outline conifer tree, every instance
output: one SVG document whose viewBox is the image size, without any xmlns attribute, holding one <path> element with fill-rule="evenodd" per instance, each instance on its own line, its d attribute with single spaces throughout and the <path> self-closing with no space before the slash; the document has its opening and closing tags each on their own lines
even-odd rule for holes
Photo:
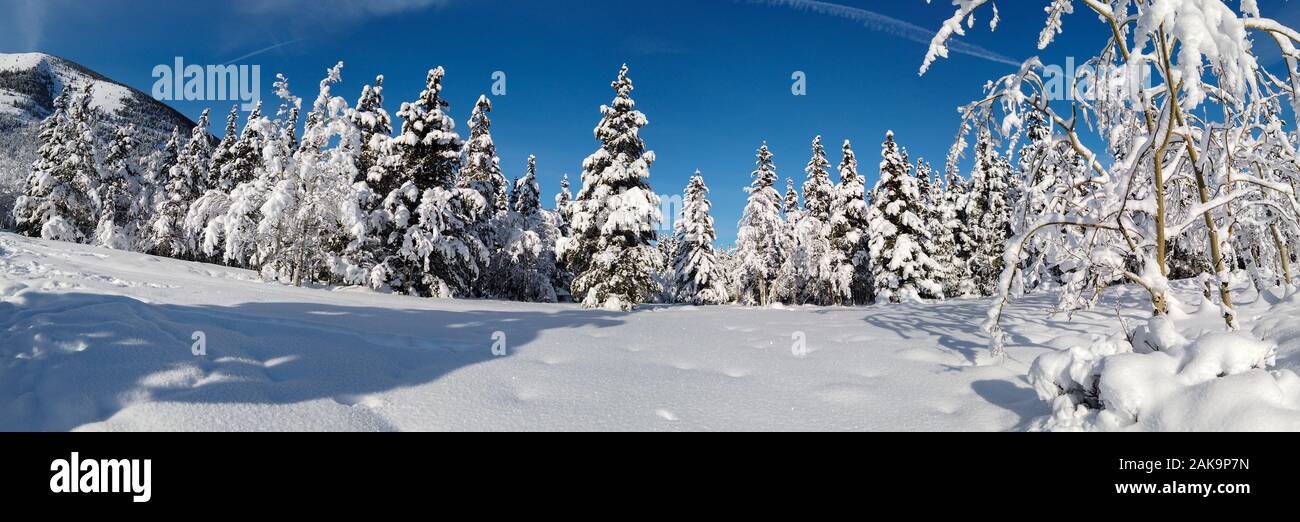
<svg viewBox="0 0 1300 522">
<path fill-rule="evenodd" d="M 628 68 L 624 64 L 612 86 L 616 94 L 612 104 L 601 108 L 602 118 L 593 132 L 602 146 L 584 161 L 583 185 L 572 205 L 572 237 L 562 242 L 558 248 L 561 258 L 575 275 L 571 292 L 585 307 L 630 310 L 650 297 L 656 290 L 651 270 L 663 262 L 653 243 L 658 223 L 662 221 L 659 209 L 659 198 L 648 185 L 649 169 L 654 160 L 653 152 L 647 151 L 638 131 L 648 123 L 644 114 L 636 110 L 631 94 L 634 85 L 627 75 Z"/>
<path fill-rule="evenodd" d="M 722 304 L 729 300 L 721 265 L 714 250 L 713 242 L 717 239 L 711 214 L 711 202 L 707 199 L 708 189 L 698 169 L 684 192 L 682 216 L 675 226 L 676 249 L 672 264 L 675 276 L 674 301 L 695 304 Z"/>
<path fill-rule="evenodd" d="M 507 202 L 498 197 L 505 189 L 506 179 L 501 170 L 495 146 L 490 132 L 491 122 L 487 115 L 492 109 L 491 103 L 485 95 L 481 95 L 474 108 L 469 123 L 470 137 L 465 141 L 460 180 L 460 186 L 478 191 L 487 202 L 488 207 L 498 213 L 502 213 L 512 208 Z"/>
<path fill-rule="evenodd" d="M 78 88 L 65 87 L 54 102 L 54 111 L 42 124 L 39 136 L 42 144 L 38 151 L 38 157 L 27 180 L 25 193 L 16 200 L 14 215 L 18 231 L 29 236 L 82 243 L 90 239 L 96 226 L 95 205 L 93 194 L 99 176 L 96 170 L 90 104 L 93 95 L 91 83 Z"/>
<path fill-rule="evenodd" d="M 210 189 L 215 189 L 227 192 L 234 187 L 223 177 L 223 170 L 233 157 L 235 147 L 239 139 L 237 128 L 238 114 L 238 105 L 234 105 L 228 115 L 224 136 L 212 152 L 208 172 L 212 179 L 204 181 L 204 186 Z"/>
<path fill-rule="evenodd" d="M 397 176 L 401 183 L 384 198 L 382 227 L 385 243 L 376 272 L 384 275 L 388 287 L 413 295 L 449 297 L 471 295 L 489 261 L 490 253 L 475 231 L 476 225 L 491 213 L 486 201 L 477 191 L 456 187 L 463 144 L 453 121 L 445 112 L 449 105 L 441 96 L 444 68 L 438 67 L 428 72 L 425 89 L 417 101 L 404 104 L 398 114 L 403 120 L 401 134 L 391 141 L 392 163 L 385 167 L 386 175 Z"/>
<path fill-rule="evenodd" d="M 781 218 L 783 199 L 773 186 L 777 178 L 776 167 L 768 147 L 765 142 L 757 151 L 756 167 L 752 174 L 754 179 L 747 191 L 749 196 L 739 227 L 737 238 L 737 250 L 739 269 L 737 277 L 742 293 L 739 297 L 743 303 L 766 306 L 773 302 L 773 284 L 783 260 L 784 224 Z"/>
<path fill-rule="evenodd" d="M 1012 174 L 1009 162 L 996 151 L 990 132 L 986 128 L 979 135 L 975 148 L 975 160 L 972 176 L 972 190 L 968 197 L 966 218 L 971 225 L 969 265 L 976 292 L 980 295 L 992 295 L 996 288 L 1005 265 L 1003 255 L 1006 241 L 1013 236 L 1011 213 L 1010 195 Z"/>
<path fill-rule="evenodd" d="M 100 181 L 95 194 L 99 216 L 94 243 L 102 247 L 124 250 L 133 249 L 135 235 L 141 225 L 138 220 L 140 215 L 132 192 L 140 186 L 137 171 L 135 154 L 137 145 L 134 124 L 117 127 L 105 158 Z"/>
<path fill-rule="evenodd" d="M 937 298 L 942 296 L 942 286 L 931 278 L 936 267 L 925 247 L 930 238 L 927 233 L 921 186 L 889 131 L 882 146 L 879 180 L 871 192 L 873 196 L 868 214 L 870 237 L 870 254 L 875 298 L 897 302 L 918 300 L 922 297 Z"/>
<path fill-rule="evenodd" d="M 185 220 L 191 203 L 195 201 L 202 192 L 201 184 L 207 177 L 210 147 L 207 128 L 209 112 L 205 109 L 191 134 L 190 140 L 178 156 L 176 164 L 169 169 L 163 196 L 149 225 L 148 252 L 158 255 L 179 258 L 192 255 L 194 251 L 193 241 L 185 235 Z"/>
<path fill-rule="evenodd" d="M 865 199 L 865 182 L 858 172 L 858 165 L 850 143 L 846 140 L 843 147 L 843 159 L 839 167 L 841 179 L 837 189 L 837 197 L 830 222 L 829 241 L 835 252 L 829 264 L 833 285 L 834 297 L 837 303 L 847 302 L 857 304 L 869 303 L 873 298 L 868 238 L 867 205 Z"/>
</svg>

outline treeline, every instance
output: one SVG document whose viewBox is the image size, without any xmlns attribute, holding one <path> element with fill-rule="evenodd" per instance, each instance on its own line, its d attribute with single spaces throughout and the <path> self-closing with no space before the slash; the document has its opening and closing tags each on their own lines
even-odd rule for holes
<svg viewBox="0 0 1300 522">
<path fill-rule="evenodd" d="M 206 110 L 189 137 L 176 132 L 157 150 L 137 144 L 133 127 L 120 127 L 106 147 L 93 138 L 90 86 L 64 89 L 41 129 L 42 144 L 13 215 L 21 234 L 258 270 L 265 279 L 291 284 L 356 285 L 417 296 L 488 298 L 549 302 L 572 299 L 587 306 L 627 310 L 645 302 L 843 305 L 994 294 L 1004 267 L 1004 244 L 1043 212 L 1045 196 L 1058 185 L 1088 174 L 1086 161 L 1046 140 L 1032 140 L 1019 150 L 1017 166 L 996 145 L 987 129 L 979 133 L 971 174 L 963 178 L 953 160 L 939 173 L 923 160 L 912 161 L 890 132 L 881 147 L 878 182 L 868 191 L 851 144 L 844 141 L 836 181 L 820 137 L 813 140 L 801 193 L 789 177 L 782 195 L 773 154 L 765 144 L 759 149 L 735 248 L 718 251 L 707 187 L 699 171 L 690 179 L 672 234 L 660 234 L 659 198 L 648 184 L 654 158 L 638 132 L 648 122 L 631 97 L 633 86 L 624 65 L 612 85 L 615 94 L 594 131 L 601 146 L 584 161 L 580 188 L 574 196 L 565 177 L 553 209 L 544 209 L 533 156 L 520 177 L 508 182 L 492 141 L 489 98 L 481 95 L 470 114 L 466 139 L 458 133 L 442 94 L 444 69 L 429 70 L 424 92 L 398 110 L 399 129 L 384 108 L 383 76 L 364 88 L 354 105 L 331 91 L 341 80 L 342 63 L 329 70 L 307 111 L 281 75 L 274 84 L 280 104 L 274 115 L 265 115 L 260 105 L 239 125 L 237 109 L 231 108 L 221 140 L 212 136 Z M 1017 288 L 1111 283 L 1080 280 L 1060 255 L 1047 256 L 1055 243 L 1046 239 L 1032 242 L 1019 260 Z M 1176 249 L 1187 265 L 1205 264 L 1193 253 Z M 1046 135 L 1044 121 L 1027 123 Z"/>
</svg>

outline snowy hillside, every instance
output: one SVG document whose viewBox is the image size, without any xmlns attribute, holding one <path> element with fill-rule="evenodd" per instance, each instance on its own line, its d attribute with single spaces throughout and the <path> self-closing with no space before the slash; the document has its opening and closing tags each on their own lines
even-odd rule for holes
<svg viewBox="0 0 1300 522">
<path fill-rule="evenodd" d="M 114 126 L 132 123 L 140 130 L 139 139 L 150 148 L 160 143 L 174 126 L 187 133 L 195 123 L 166 105 L 153 99 L 147 94 L 115 82 L 74 62 L 43 53 L 0 54 L 0 219 L 0 223 L 7 222 L 16 193 L 21 191 L 25 177 L 35 159 L 39 142 L 37 138 L 39 123 L 53 111 L 53 101 L 66 87 L 93 83 L 94 98 L 90 104 L 99 114 L 99 138 L 105 142 L 111 137 Z"/>
<path fill-rule="evenodd" d="M 344 289 L 300 289 L 262 282 L 251 272 L 0 233 L 0 426 L 0 430 L 571 430 L 1015 430 L 1033 428 L 1050 410 L 1025 380 L 1029 361 L 1097 334 L 1114 334 L 1114 310 L 1110 302 L 1071 321 L 1043 318 L 1055 296 L 1047 294 L 1022 299 L 1005 320 L 1014 342 L 1006 363 L 980 366 L 987 344 L 976 325 L 986 316 L 987 300 L 848 308 L 651 307 L 632 313 L 580 310 L 577 306 L 415 298 Z M 1300 369 L 1300 327 L 1279 319 L 1263 325 L 1282 345 L 1279 366 Z M 207 357 L 191 355 L 194 331 L 206 333 Z M 1125 298 L 1130 321 L 1142 316 L 1140 294 Z M 1294 298 L 1277 312 L 1294 319 L 1300 305 Z M 497 357 L 491 349 L 503 332 L 508 354 Z"/>
</svg>

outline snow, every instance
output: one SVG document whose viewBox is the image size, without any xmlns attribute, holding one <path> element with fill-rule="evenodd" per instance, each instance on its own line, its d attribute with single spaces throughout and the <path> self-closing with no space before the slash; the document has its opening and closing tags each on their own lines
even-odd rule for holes
<svg viewBox="0 0 1300 522">
<path fill-rule="evenodd" d="M 0 233 L 0 382 L 0 430 L 26 430 L 1017 430 L 1037 427 L 1051 411 L 1027 382 L 1028 362 L 1115 328 L 1113 306 L 1078 314 L 1072 322 L 1041 316 L 1057 296 L 1039 293 L 1018 300 L 1003 318 L 1013 342 L 1002 365 L 977 365 L 988 344 L 978 327 L 989 300 L 849 307 L 650 306 L 634 314 L 580 309 L 577 305 L 413 298 L 350 288 L 297 288 L 261 282 L 254 272 Z M 1300 384 L 1292 373 L 1248 370 L 1229 379 L 1212 379 L 1189 393 L 1161 398 L 1168 423 L 1197 418 L 1194 407 L 1226 407 L 1203 397 L 1235 394 L 1237 422 L 1197 425 L 1204 429 L 1300 428 L 1282 423 Z M 1300 327 L 1293 322 L 1300 300 L 1291 295 L 1277 314 L 1258 319 L 1259 331 L 1277 328 L 1280 366 L 1300 367 Z M 1261 354 L 1204 340 L 1185 351 L 1214 366 L 1183 368 L 1200 379 L 1221 367 L 1237 370 L 1251 366 Z M 1142 317 L 1142 294 L 1126 289 L 1122 299 L 1130 322 Z M 206 335 L 206 357 L 191 354 L 195 330 Z M 505 333 L 506 356 L 493 355 L 498 332 Z M 1177 367 L 1167 362 L 1143 375 Z M 1261 397 L 1264 383 L 1279 390 Z M 1128 429 L 1162 429 L 1161 425 L 1139 425 Z"/>
<path fill-rule="evenodd" d="M 13 71 L 26 71 L 37 67 L 51 56 L 41 53 L 0 53 L 0 71 L 10 72 Z"/>
<path fill-rule="evenodd" d="M 125 106 L 125 100 L 135 97 L 134 95 L 127 87 L 109 82 L 101 81 L 95 81 L 91 106 L 101 111 L 106 114 L 118 114 Z"/>
<path fill-rule="evenodd" d="M 987 301 L 863 308 L 652 307 L 631 315 L 559 305 L 412 298 L 357 290 L 301 289 L 260 282 L 252 272 L 0 233 L 0 375 L 0 429 L 9 430 L 606 430 L 1007 430 L 1025 426 L 1028 418 L 1049 412 L 1022 380 L 1025 367 L 977 367 L 971 362 L 982 343 L 976 326 Z M 192 333 L 205 332 L 207 357 L 191 355 Z M 491 350 L 496 331 L 505 332 L 508 356 L 495 357 Z M 805 333 L 806 356 L 796 356 L 791 340 L 796 331 Z M 1011 352 L 1028 361 L 1042 349 Z"/>
</svg>

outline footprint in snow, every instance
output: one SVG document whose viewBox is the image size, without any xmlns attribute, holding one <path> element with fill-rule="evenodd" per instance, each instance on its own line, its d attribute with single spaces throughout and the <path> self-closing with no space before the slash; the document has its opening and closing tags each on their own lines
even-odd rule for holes
<svg viewBox="0 0 1300 522">
<path fill-rule="evenodd" d="M 676 415 L 670 411 L 663 409 L 656 409 L 655 414 L 659 417 L 670 422 L 679 420 Z"/>
</svg>

